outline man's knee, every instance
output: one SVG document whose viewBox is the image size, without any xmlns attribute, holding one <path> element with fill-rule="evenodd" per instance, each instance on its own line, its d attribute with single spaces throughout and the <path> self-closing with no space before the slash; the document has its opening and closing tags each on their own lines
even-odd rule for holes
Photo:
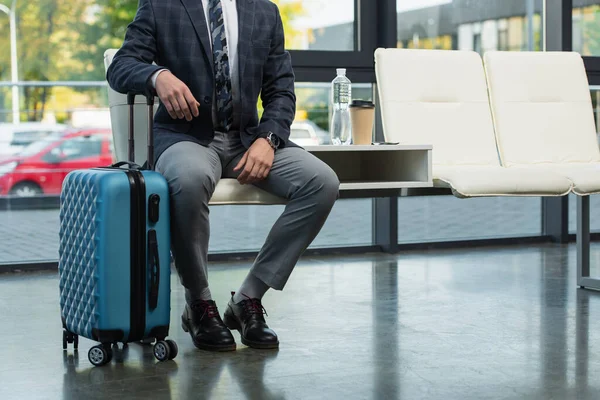
<svg viewBox="0 0 600 400">
<path fill-rule="evenodd" d="M 191 168 L 185 171 L 182 171 L 178 182 L 177 189 L 188 195 L 205 200 L 209 200 L 215 189 L 217 183 L 215 177 L 211 176 L 208 172 L 197 168 Z"/>
<path fill-rule="evenodd" d="M 197 166 L 190 165 L 186 166 L 180 165 L 173 168 L 165 168 L 164 175 L 168 182 L 171 196 L 182 196 L 187 198 L 191 198 L 208 200 L 214 191 L 217 183 L 215 178 L 207 171 Z"/>
<path fill-rule="evenodd" d="M 321 169 L 320 167 L 317 177 L 317 181 L 319 189 L 318 191 L 320 200 L 324 202 L 324 205 L 331 206 L 338 199 L 339 195 L 339 191 L 340 183 L 339 179 L 333 170 L 329 166 L 325 165 Z"/>
<path fill-rule="evenodd" d="M 168 183 L 171 195 L 174 199 L 182 197 L 195 200 L 203 200 L 207 201 L 215 190 L 220 170 L 218 163 L 218 156 L 202 146 L 188 142 L 179 142 L 168 148 L 159 158 L 156 164 L 156 170 L 164 176 Z"/>
</svg>

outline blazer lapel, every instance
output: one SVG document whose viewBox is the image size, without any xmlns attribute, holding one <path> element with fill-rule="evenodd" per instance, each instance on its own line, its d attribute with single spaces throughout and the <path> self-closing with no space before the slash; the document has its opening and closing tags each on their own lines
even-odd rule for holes
<svg viewBox="0 0 600 400">
<path fill-rule="evenodd" d="M 251 40 L 254 23 L 254 10 L 255 4 L 254 0 L 237 0 L 236 4 L 238 13 L 239 34 L 238 45 L 238 65 L 240 80 L 240 82 L 243 82 L 242 76 L 243 76 L 246 63 L 251 46 Z"/>
<path fill-rule="evenodd" d="M 206 18 L 204 12 L 202 0 L 181 0 L 182 3 L 190 18 L 199 40 L 203 48 L 206 59 L 212 71 L 213 67 L 211 49 L 210 39 L 206 22 Z"/>
</svg>

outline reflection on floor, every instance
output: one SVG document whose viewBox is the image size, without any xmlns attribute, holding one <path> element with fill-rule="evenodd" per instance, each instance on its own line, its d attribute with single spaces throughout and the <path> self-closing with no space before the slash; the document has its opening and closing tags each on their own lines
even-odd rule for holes
<svg viewBox="0 0 600 400">
<path fill-rule="evenodd" d="M 578 290 L 575 284 L 575 246 L 540 246 L 408 253 L 395 256 L 375 255 L 305 259 L 299 264 L 285 292 L 270 292 L 264 300 L 270 324 L 283 342 L 279 351 L 258 351 L 241 346 L 237 332 L 238 351 L 219 355 L 196 350 L 178 325 L 183 302 L 178 280 L 174 277 L 171 338 L 176 340 L 181 351 L 174 362 L 156 363 L 150 347 L 131 345 L 106 367 L 93 368 L 87 359 L 87 351 L 93 342 L 81 339 L 79 353 L 63 353 L 58 308 L 58 290 L 56 274 L 0 275 L 0 355 L 0 399 L 306 399 L 600 399 L 600 353 L 593 348 L 600 340 L 600 293 Z M 223 312 L 229 292 L 242 280 L 248 264 L 213 265 L 210 275 L 213 292 Z M 600 265 L 600 248 L 595 246 L 591 262 Z"/>
</svg>

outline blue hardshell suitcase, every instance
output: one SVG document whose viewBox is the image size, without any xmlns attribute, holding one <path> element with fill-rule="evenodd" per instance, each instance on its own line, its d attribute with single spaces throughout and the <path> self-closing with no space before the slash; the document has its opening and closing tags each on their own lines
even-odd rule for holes
<svg viewBox="0 0 600 400">
<path fill-rule="evenodd" d="M 72 342 L 77 350 L 79 335 L 100 343 L 91 348 L 87 356 L 91 363 L 98 366 L 110 362 L 112 358 L 111 344 L 141 342 L 150 343 L 154 341 L 154 356 L 161 361 L 172 359 L 177 355 L 177 347 L 174 341 L 167 340 L 170 322 L 170 229 L 168 184 L 162 175 L 152 170 L 153 145 L 152 134 L 153 96 L 147 95 L 149 128 L 147 169 L 128 162 L 121 162 L 108 167 L 74 171 L 68 174 L 63 183 L 61 195 L 59 263 L 60 286 L 60 304 L 63 327 L 63 350 Z M 133 161 L 133 107 L 135 95 L 130 93 L 128 100 L 130 111 L 129 136 L 129 158 Z"/>
</svg>

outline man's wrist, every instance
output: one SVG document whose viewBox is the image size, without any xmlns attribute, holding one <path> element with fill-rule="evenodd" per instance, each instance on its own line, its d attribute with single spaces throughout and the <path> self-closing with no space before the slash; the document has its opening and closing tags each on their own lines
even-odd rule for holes
<svg viewBox="0 0 600 400">
<path fill-rule="evenodd" d="M 270 132 L 263 132 L 257 137 L 265 139 L 273 149 L 274 150 L 276 150 L 281 147 L 282 142 L 280 138 L 276 135 L 273 133 L 269 131 Z"/>
<path fill-rule="evenodd" d="M 151 80 L 152 88 L 156 89 L 156 81 L 159 74 L 167 70 L 168 69 L 164 68 L 157 71 L 152 75 Z"/>
</svg>

